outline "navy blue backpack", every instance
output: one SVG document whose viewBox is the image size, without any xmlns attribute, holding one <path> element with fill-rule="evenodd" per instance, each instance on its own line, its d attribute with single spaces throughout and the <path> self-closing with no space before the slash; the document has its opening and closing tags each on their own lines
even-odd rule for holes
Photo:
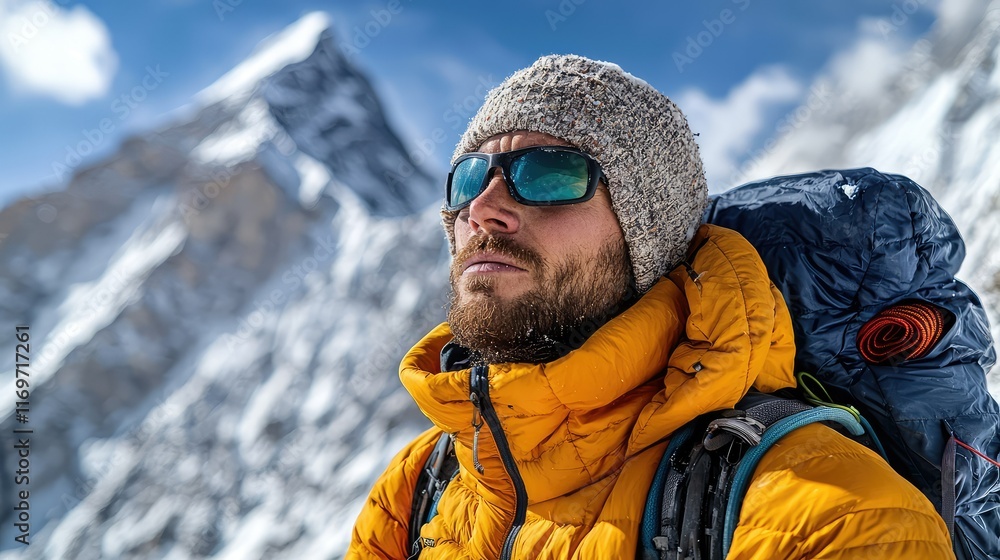
<svg viewBox="0 0 1000 560">
<path fill-rule="evenodd" d="M 955 277 L 965 256 L 965 245 L 953 221 L 926 190 L 905 177 L 867 168 L 786 176 L 747 184 L 714 197 L 706 213 L 706 221 L 741 232 L 756 248 L 787 303 L 793 320 L 796 343 L 796 371 L 810 372 L 826 386 L 836 402 L 857 406 L 885 447 L 889 463 L 929 498 L 949 526 L 958 560 L 1000 558 L 1000 406 L 988 392 L 986 376 L 996 357 L 985 311 L 976 293 Z M 941 335 L 915 358 L 875 361 L 859 347 L 859 332 L 883 310 L 904 303 L 914 303 L 940 310 L 946 326 Z"/>
</svg>

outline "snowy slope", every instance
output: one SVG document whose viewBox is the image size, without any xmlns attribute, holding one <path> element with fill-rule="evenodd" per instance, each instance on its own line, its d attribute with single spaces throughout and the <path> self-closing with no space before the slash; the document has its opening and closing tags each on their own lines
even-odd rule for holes
<svg viewBox="0 0 1000 560">
<path fill-rule="evenodd" d="M 438 187 L 412 161 L 388 125 L 369 82 L 337 52 L 324 15 L 311 14 L 261 45 L 249 59 L 203 92 L 174 125 L 128 140 L 115 155 L 78 173 L 65 191 L 20 201 L 0 212 L 0 318 L 5 325 L 31 325 L 33 363 L 30 426 L 36 433 L 31 456 L 32 546 L 16 545 L 9 515 L 0 523 L 0 556 L 31 558 L 332 557 L 343 552 L 353 519 L 378 469 L 426 424 L 400 387 L 395 372 L 399 358 L 419 334 L 443 319 L 448 256 L 437 213 Z M 3 454 L 3 511 L 9 513 L 15 456 Z M 0 402 L 3 434 L 11 434 L 12 387 L 7 387 Z"/>
</svg>

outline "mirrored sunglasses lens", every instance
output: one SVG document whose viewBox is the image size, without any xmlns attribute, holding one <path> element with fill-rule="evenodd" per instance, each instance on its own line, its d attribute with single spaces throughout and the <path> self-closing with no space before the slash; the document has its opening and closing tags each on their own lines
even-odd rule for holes
<svg viewBox="0 0 1000 560">
<path fill-rule="evenodd" d="M 589 180 L 587 160 L 580 154 L 569 152 L 540 150 L 527 153 L 515 159 L 510 166 L 511 178 L 521 196 L 529 201 L 542 202 L 572 201 L 583 197 L 586 193 Z"/>
<path fill-rule="evenodd" d="M 449 204 L 454 207 L 463 204 L 476 197 L 480 192 L 487 169 L 487 161 L 479 158 L 469 158 L 459 163 L 453 170 Z"/>
</svg>

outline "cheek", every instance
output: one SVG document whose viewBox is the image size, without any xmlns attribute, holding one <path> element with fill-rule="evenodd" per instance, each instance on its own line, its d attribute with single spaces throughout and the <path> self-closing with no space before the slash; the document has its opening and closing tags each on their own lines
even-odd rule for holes
<svg viewBox="0 0 1000 560">
<path fill-rule="evenodd" d="M 575 218 L 579 226 L 577 230 L 580 240 L 586 240 L 587 245 L 601 245 L 610 240 L 623 235 L 616 216 L 610 208 L 602 206 L 596 207 L 592 206 Z"/>
<path fill-rule="evenodd" d="M 472 233 L 467 221 L 460 219 L 455 219 L 453 230 L 455 239 L 455 246 L 456 252 L 459 252 L 466 244 L 472 236 Z"/>
<path fill-rule="evenodd" d="M 624 238 L 613 212 L 591 212 L 587 211 L 564 216 L 560 220 L 549 223 L 544 234 L 547 243 L 543 244 L 549 249 L 544 256 L 562 261 L 569 259 L 591 264 L 606 246 L 616 240 Z"/>
<path fill-rule="evenodd" d="M 587 222 L 593 235 L 596 239 L 598 246 L 603 246 L 612 241 L 622 240 L 624 235 L 617 217 L 612 209 L 610 200 L 604 199 L 603 204 L 594 209 Z"/>
</svg>

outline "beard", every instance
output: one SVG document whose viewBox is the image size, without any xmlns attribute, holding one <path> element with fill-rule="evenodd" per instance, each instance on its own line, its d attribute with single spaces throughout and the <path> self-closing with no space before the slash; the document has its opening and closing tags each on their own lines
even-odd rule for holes
<svg viewBox="0 0 1000 560">
<path fill-rule="evenodd" d="M 544 363 L 554 360 L 579 347 L 600 327 L 635 301 L 636 292 L 626 246 L 623 239 L 612 240 L 600 249 L 597 259 L 571 258 L 554 266 L 547 264 L 536 252 L 504 237 L 476 236 L 453 259 L 450 273 L 451 289 L 448 320 L 456 342 L 471 352 L 473 362 L 484 364 L 514 362 Z M 499 298 L 496 293 L 498 278 L 491 276 L 475 276 L 465 280 L 465 289 L 470 297 L 464 297 L 458 288 L 462 279 L 462 263 L 481 250 L 512 258 L 532 275 L 536 287 L 526 293 L 510 298 Z"/>
</svg>

